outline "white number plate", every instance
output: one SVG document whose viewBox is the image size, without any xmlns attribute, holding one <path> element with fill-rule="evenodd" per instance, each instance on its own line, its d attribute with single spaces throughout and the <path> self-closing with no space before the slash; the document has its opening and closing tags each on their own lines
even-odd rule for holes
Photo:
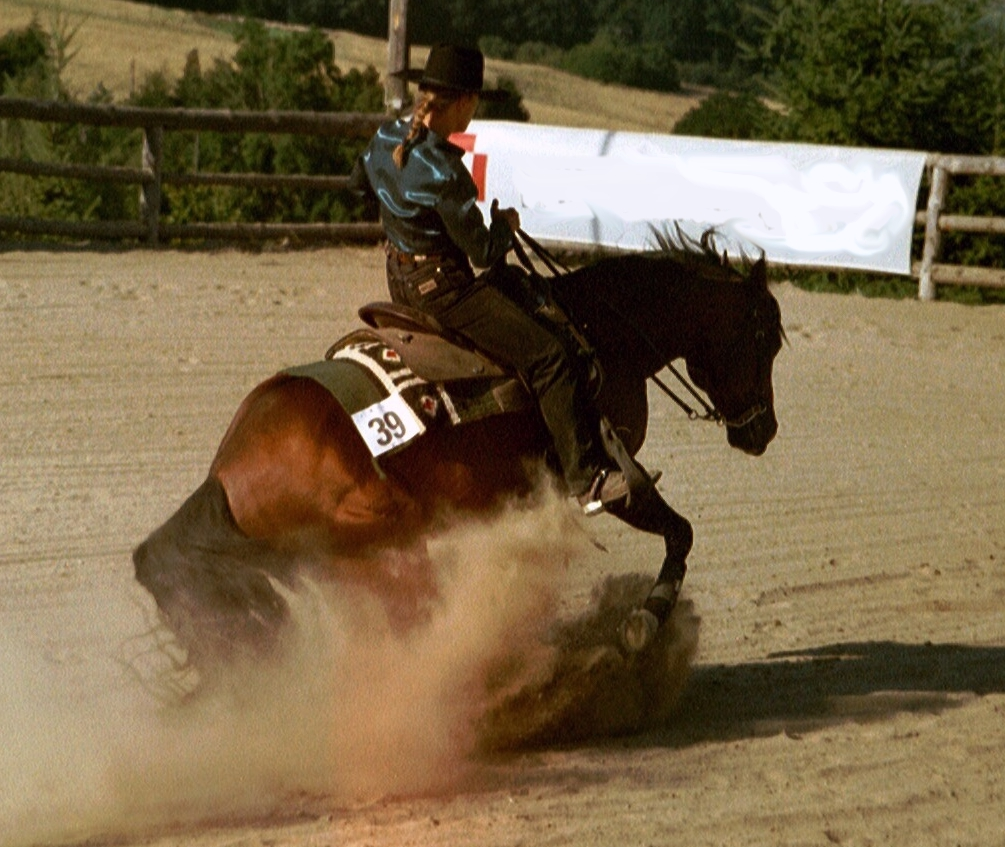
<svg viewBox="0 0 1005 847">
<path fill-rule="evenodd" d="M 384 400 L 352 415 L 355 424 L 373 456 L 377 456 L 406 443 L 423 432 L 425 427 L 399 394 L 393 394 Z"/>
</svg>

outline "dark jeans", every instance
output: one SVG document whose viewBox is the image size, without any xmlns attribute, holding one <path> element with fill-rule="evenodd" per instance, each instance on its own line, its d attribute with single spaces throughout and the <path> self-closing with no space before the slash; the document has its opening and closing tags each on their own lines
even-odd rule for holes
<svg viewBox="0 0 1005 847">
<path fill-rule="evenodd" d="M 536 398 L 543 419 L 551 435 L 567 486 L 572 494 L 580 494 L 588 488 L 596 472 L 608 463 L 600 443 L 598 417 L 589 396 L 587 384 L 588 375 L 553 332 L 536 319 L 502 289 L 518 289 L 519 268 L 501 263 L 479 277 L 475 277 L 466 262 L 440 261 L 423 273 L 419 264 L 398 262 L 392 256 L 388 262 L 388 280 L 392 298 L 428 312 L 444 326 L 463 335 L 495 361 L 516 370 L 523 378 Z M 436 282 L 435 288 L 430 289 L 429 280 Z"/>
</svg>

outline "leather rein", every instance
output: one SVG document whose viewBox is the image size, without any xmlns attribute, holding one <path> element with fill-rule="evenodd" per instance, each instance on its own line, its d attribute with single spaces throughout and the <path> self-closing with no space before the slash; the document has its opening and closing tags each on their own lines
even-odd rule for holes
<svg viewBox="0 0 1005 847">
<path fill-rule="evenodd" d="M 756 405 L 735 419 L 728 419 L 702 396 L 697 389 L 670 361 L 664 365 L 704 411 L 699 411 L 680 396 L 655 373 L 649 377 L 655 385 L 684 411 L 690 420 L 710 421 L 731 428 L 742 428 L 767 410 L 763 403 Z M 513 241 L 513 250 L 521 264 L 533 275 L 538 272 L 520 240 L 526 244 L 555 277 L 571 274 L 571 269 L 562 263 L 522 229 L 517 229 Z M 632 327 L 637 334 L 650 348 L 662 358 L 654 343 L 638 327 L 636 323 L 609 304 L 607 304 L 626 324 Z"/>
</svg>

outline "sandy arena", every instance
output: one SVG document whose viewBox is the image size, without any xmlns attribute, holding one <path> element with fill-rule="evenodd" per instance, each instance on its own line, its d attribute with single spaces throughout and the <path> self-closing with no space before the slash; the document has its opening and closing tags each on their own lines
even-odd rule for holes
<svg viewBox="0 0 1005 847">
<path fill-rule="evenodd" d="M 444 585 L 443 607 L 423 633 L 402 641 L 375 625 L 364 598 L 308 589 L 295 598 L 303 633 L 286 663 L 270 672 L 246 667 L 211 697 L 184 702 L 187 681 L 158 640 L 151 600 L 133 583 L 130 551 L 201 482 L 220 438 L 244 394 L 279 368 L 319 358 L 336 337 L 354 326 L 357 305 L 384 296 L 382 254 L 377 247 L 293 252 L 16 251 L 0 252 L 0 764 L 0 847 L 42 844 L 305 847 L 312 845 L 671 845 L 730 847 L 761 845 L 1005 845 L 1005 309 L 808 294 L 783 283 L 775 288 L 789 341 L 774 367 L 779 435 L 761 459 L 731 451 L 717 426 L 692 422 L 657 393 L 643 462 L 664 472 L 661 489 L 697 532 L 679 627 L 697 643 L 689 680 L 666 724 L 635 734 L 491 755 L 474 753 L 472 680 L 500 650 L 532 650 L 543 623 L 581 615 L 606 576 L 657 572 L 662 546 L 605 517 L 586 522 L 558 498 L 449 535 L 434 550 Z"/>
</svg>

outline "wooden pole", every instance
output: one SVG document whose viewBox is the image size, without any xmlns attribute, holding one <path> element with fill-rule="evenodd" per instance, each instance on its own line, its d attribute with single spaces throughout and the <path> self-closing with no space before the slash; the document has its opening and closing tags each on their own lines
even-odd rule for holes
<svg viewBox="0 0 1005 847">
<path fill-rule="evenodd" d="M 925 301 L 934 300 L 936 293 L 936 288 L 932 270 L 939 253 L 940 243 L 939 219 L 948 185 L 948 176 L 946 168 L 940 164 L 933 166 L 927 210 L 923 252 L 919 276 L 919 299 Z"/>
<path fill-rule="evenodd" d="M 388 73 L 385 85 L 385 106 L 389 114 L 399 114 L 407 103 L 407 79 L 393 75 L 409 69 L 409 45 L 407 31 L 407 12 L 408 0 L 389 0 L 388 51 Z"/>
</svg>

